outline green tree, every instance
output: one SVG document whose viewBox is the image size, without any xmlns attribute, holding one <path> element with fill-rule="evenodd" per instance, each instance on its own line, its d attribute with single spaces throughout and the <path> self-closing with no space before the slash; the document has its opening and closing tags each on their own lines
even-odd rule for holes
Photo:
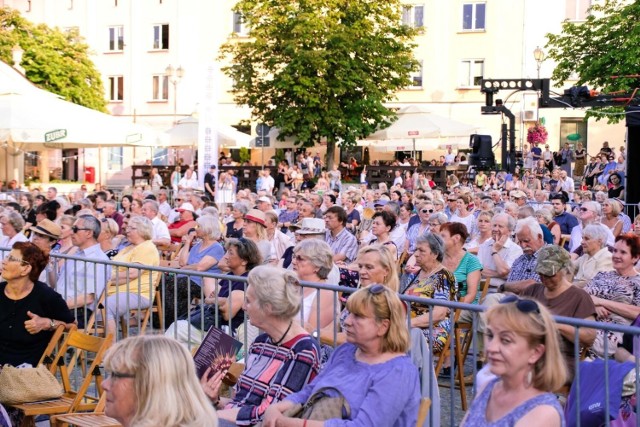
<svg viewBox="0 0 640 427">
<path fill-rule="evenodd" d="M 64 32 L 57 28 L 53 29 L 43 24 L 36 25 L 23 18 L 17 11 L 4 7 L 0 11 L 0 60 L 13 65 L 12 48 L 19 45 L 24 52 L 21 64 L 28 79 L 39 87 L 59 95 L 71 102 L 106 113 L 106 103 L 102 81 L 99 73 L 89 56 L 89 46 L 85 44 L 76 29 Z"/>
<path fill-rule="evenodd" d="M 563 85 L 573 74 L 579 76 L 578 85 L 588 85 L 592 88 L 607 93 L 619 91 L 631 92 L 640 86 L 637 76 L 640 72 L 640 1 L 606 0 L 602 2 L 593 2 L 589 15 L 585 22 L 576 22 L 564 21 L 561 34 L 547 34 L 548 56 L 557 63 L 551 78 Z M 621 107 L 613 107 L 603 108 L 593 107 L 587 114 L 599 119 L 605 117 L 613 124 L 624 118 Z"/>
<path fill-rule="evenodd" d="M 397 116 L 383 104 L 393 99 L 395 92 L 410 84 L 410 72 L 418 65 L 412 56 L 414 29 L 401 24 L 402 7 L 399 0 L 240 0 L 234 8 L 241 16 L 250 29 L 250 40 L 231 39 L 221 47 L 221 59 L 229 59 L 231 64 L 222 70 L 234 80 L 233 90 L 236 102 L 251 107 L 254 119 L 279 128 L 281 140 L 290 135 L 302 146 L 312 146 L 326 138 L 327 146 L 328 168 L 332 167 L 336 143 L 351 147 L 359 139 L 392 122 Z"/>
</svg>

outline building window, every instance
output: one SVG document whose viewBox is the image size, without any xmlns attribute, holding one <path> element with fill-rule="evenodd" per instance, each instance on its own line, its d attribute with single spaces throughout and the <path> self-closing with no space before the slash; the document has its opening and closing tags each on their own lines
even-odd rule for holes
<svg viewBox="0 0 640 427">
<path fill-rule="evenodd" d="M 419 65 L 418 69 L 411 72 L 410 77 L 410 78 L 412 82 L 409 87 L 410 88 L 422 88 L 423 86 L 423 61 L 419 61 Z"/>
<path fill-rule="evenodd" d="M 118 171 L 123 169 L 123 147 L 109 147 L 108 150 L 108 170 L 114 170 Z"/>
<path fill-rule="evenodd" d="M 573 21 L 585 21 L 589 14 L 588 12 L 591 5 L 591 0 L 566 0 L 566 19 Z"/>
<path fill-rule="evenodd" d="M 474 59 L 470 60 L 465 60 L 461 61 L 460 75 L 459 82 L 459 87 L 478 87 L 480 83 L 483 78 L 484 70 L 484 60 L 478 59 Z"/>
<path fill-rule="evenodd" d="M 238 12 L 233 12 L 233 32 L 238 35 L 248 35 L 249 31 L 248 32 L 248 27 L 242 15 Z"/>
<path fill-rule="evenodd" d="M 123 76 L 109 76 L 109 100 L 114 102 L 123 101 L 124 83 Z"/>
<path fill-rule="evenodd" d="M 409 26 L 415 28 L 424 28 L 424 5 L 405 5 L 403 8 L 402 21 L 403 25 Z"/>
<path fill-rule="evenodd" d="M 153 75 L 153 86 L 152 99 L 158 101 L 164 101 L 168 100 L 168 82 L 169 84 L 168 76 L 164 75 Z"/>
<path fill-rule="evenodd" d="M 169 24 L 159 24 L 153 26 L 153 37 L 154 35 L 153 44 L 153 49 L 158 50 L 169 50 Z"/>
<path fill-rule="evenodd" d="M 585 150 L 588 149 L 588 121 L 578 118 L 560 118 L 560 141 L 568 142 L 571 146 L 571 148 L 575 150 L 578 142 L 582 143 Z M 580 138 L 573 140 L 566 137 L 573 134 L 578 134 Z"/>
<path fill-rule="evenodd" d="M 124 47 L 124 35 L 123 26 L 114 26 L 108 28 L 109 34 L 109 51 L 122 51 Z"/>
<path fill-rule="evenodd" d="M 466 31 L 470 31 L 485 30 L 486 3 L 464 3 L 463 6 L 463 24 L 462 28 Z"/>
</svg>

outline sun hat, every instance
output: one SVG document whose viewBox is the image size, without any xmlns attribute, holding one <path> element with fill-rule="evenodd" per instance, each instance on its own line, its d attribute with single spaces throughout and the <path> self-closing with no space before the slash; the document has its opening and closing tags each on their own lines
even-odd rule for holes
<svg viewBox="0 0 640 427">
<path fill-rule="evenodd" d="M 266 218 L 265 214 L 261 211 L 257 209 L 251 209 L 245 214 L 244 219 L 250 221 L 254 222 L 266 227 Z"/>
<path fill-rule="evenodd" d="M 326 234 L 326 227 L 324 219 L 314 218 L 303 218 L 301 222 L 297 224 L 301 227 L 296 231 L 296 234 L 308 235 L 313 234 Z"/>
<path fill-rule="evenodd" d="M 32 226 L 28 229 L 34 232 L 49 237 L 56 240 L 60 238 L 61 234 L 61 230 L 60 226 L 48 219 L 44 219 L 36 224 L 35 226 Z"/>
</svg>

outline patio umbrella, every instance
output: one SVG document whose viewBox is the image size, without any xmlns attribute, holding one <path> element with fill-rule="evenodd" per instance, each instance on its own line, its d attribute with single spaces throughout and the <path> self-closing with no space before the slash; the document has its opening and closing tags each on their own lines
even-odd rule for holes
<svg viewBox="0 0 640 427">
<path fill-rule="evenodd" d="M 461 138 L 467 138 L 476 131 L 476 127 L 432 113 L 419 106 L 413 105 L 401 109 L 398 113 L 398 119 L 388 127 L 377 131 L 361 141 L 360 145 L 366 144 L 377 150 L 379 146 L 382 151 L 395 151 L 387 148 L 398 146 L 413 148 L 413 151 L 435 149 L 442 145 L 446 145 L 449 138 L 457 142 Z M 407 140 L 411 142 L 410 147 L 407 147 Z M 368 144 L 364 141 L 378 141 Z M 398 139 L 403 142 L 397 144 Z"/>
<path fill-rule="evenodd" d="M 190 116 L 180 120 L 170 129 L 166 132 L 168 139 L 163 146 L 168 147 L 192 147 L 198 145 L 198 133 L 199 121 L 195 116 Z M 244 147 L 249 148 L 252 137 L 250 135 L 240 132 L 231 126 L 219 124 L 216 127 L 221 148 L 240 148 Z"/>
<path fill-rule="evenodd" d="M 147 126 L 129 123 L 112 116 L 66 101 L 40 89 L 20 93 L 0 93 L 0 142 L 6 143 L 11 147 L 21 150 L 32 151 L 47 149 L 85 148 L 133 145 L 133 144 L 153 146 L 162 143 L 162 135 Z"/>
</svg>

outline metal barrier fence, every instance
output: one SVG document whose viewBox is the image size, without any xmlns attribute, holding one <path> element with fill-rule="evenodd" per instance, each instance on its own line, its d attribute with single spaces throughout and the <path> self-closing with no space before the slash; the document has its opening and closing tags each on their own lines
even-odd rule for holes
<svg viewBox="0 0 640 427">
<path fill-rule="evenodd" d="M 109 276 L 125 273 L 124 291 L 128 292 L 133 289 L 137 289 L 135 293 L 139 302 L 141 297 L 147 300 L 148 306 L 138 307 L 133 300 L 116 293 L 113 298 L 106 298 L 102 303 L 105 310 L 109 311 L 109 304 L 121 305 L 123 313 L 138 313 L 136 322 L 133 326 L 139 332 L 143 325 L 141 314 L 159 302 L 162 308 L 160 315 L 169 314 L 164 308 L 168 301 L 165 297 L 168 288 L 178 286 L 179 277 L 196 278 L 212 282 L 215 290 L 219 289 L 219 280 L 226 279 L 243 282 L 246 290 L 246 278 L 221 274 L 213 274 L 173 268 L 145 266 L 134 264 L 82 258 L 59 254 L 52 254 L 52 262 L 57 263 L 63 260 L 74 268 L 73 284 L 68 284 L 65 291 L 59 283 L 56 290 L 64 297 L 66 291 L 72 291 L 76 296 L 81 288 L 86 295 L 87 288 L 92 293 L 103 293 L 99 288 L 100 282 L 106 283 Z M 477 373 L 478 349 L 477 332 L 478 314 L 484 310 L 482 306 L 401 295 L 401 300 L 408 304 L 414 303 L 430 307 L 446 307 L 450 309 L 449 319 L 454 326 L 456 308 L 473 312 L 472 337 L 470 350 L 471 370 L 474 379 Z M 574 345 L 574 354 L 576 362 L 574 382 L 580 380 L 580 349 L 579 336 L 581 327 L 611 332 L 631 334 L 634 338 L 640 338 L 640 328 L 555 316 L 557 323 L 575 326 Z M 451 404 L 448 408 L 448 413 L 440 413 L 439 396 L 431 396 L 434 403 L 430 410 L 430 426 L 440 425 L 439 419 L 452 426 L 460 424 L 461 416 L 454 406 L 457 385 L 453 372 L 448 378 L 448 391 Z M 337 341 L 339 309 L 338 299 L 340 293 L 353 293 L 356 289 L 333 285 L 303 282 L 301 287 L 319 290 L 330 290 L 333 294 L 333 342 Z M 204 329 L 204 316 L 201 316 L 200 331 L 188 327 L 186 333 L 181 334 L 174 328 L 171 334 L 191 346 L 197 344 Z M 215 326 L 232 330 L 232 317 L 223 325 L 218 322 L 218 298 L 217 290 L 207 306 L 214 308 Z M 237 338 L 244 343 L 243 351 L 247 350 L 251 337 L 250 327 L 246 314 L 243 313 L 243 330 Z M 195 307 L 204 310 L 205 302 L 204 286 L 200 286 L 200 292 L 195 295 L 187 288 L 187 301 L 191 302 L 193 297 L 199 299 Z M 73 309 L 76 315 L 81 314 L 84 325 L 91 317 L 88 310 L 94 308 L 94 303 L 89 303 Z M 636 399 L 640 402 L 640 358 L 635 358 L 635 366 Z M 605 399 L 605 425 L 609 425 L 609 414 L 616 414 L 619 408 L 610 408 L 608 399 Z M 449 362 L 452 367 L 456 365 L 455 354 L 455 339 L 450 340 Z M 150 312 L 149 327 L 157 332 L 165 333 L 169 325 L 165 324 L 164 329 L 160 329 Z M 609 396 L 608 363 L 614 363 L 605 358 L 605 396 Z M 434 390 L 434 386 L 444 387 L 433 375 L 428 375 L 429 390 Z M 174 293 L 173 316 L 178 318 L 177 293 Z M 429 310 L 429 333 L 433 331 L 433 310 Z M 430 351 L 428 355 L 429 366 L 434 366 L 435 356 Z M 608 352 L 608 340 L 604 339 L 604 354 Z M 140 290 L 143 285 L 148 285 L 148 292 L 144 293 Z M 156 287 L 159 292 L 160 301 L 155 301 Z M 131 272 L 139 272 L 136 278 L 131 278 Z M 578 388 L 576 398 L 579 403 L 581 396 Z M 410 314 L 407 310 L 407 321 L 410 328 Z M 314 314 L 320 318 L 320 306 Z M 577 411 L 578 426 L 580 426 L 580 413 Z M 475 396 L 475 385 L 471 390 L 471 395 Z M 300 314 L 301 318 L 306 318 L 303 309 Z M 141 278 L 145 272 L 149 273 L 145 279 Z M 636 425 L 640 426 L 640 416 Z M 95 327 L 92 332 L 97 333 Z M 92 282 L 87 284 L 87 279 Z"/>
</svg>

